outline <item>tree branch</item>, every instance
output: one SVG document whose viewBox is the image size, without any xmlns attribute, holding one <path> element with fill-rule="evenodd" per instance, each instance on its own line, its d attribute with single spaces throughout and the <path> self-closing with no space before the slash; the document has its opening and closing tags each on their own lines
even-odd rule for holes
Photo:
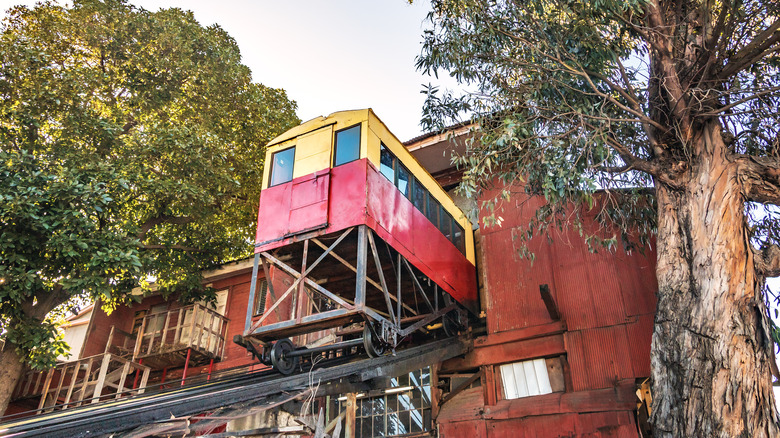
<svg viewBox="0 0 780 438">
<path fill-rule="evenodd" d="M 199 248 L 183 246 L 184 245 L 168 245 L 153 244 L 149 245 L 142 245 L 142 249 L 171 249 L 183 251 L 188 252 L 205 252 L 206 250 Z"/>
<path fill-rule="evenodd" d="M 780 205 L 780 160 L 775 158 L 763 157 L 757 157 L 745 155 L 737 155 L 738 173 L 743 192 L 746 200 L 766 204 L 771 204 Z"/>
<path fill-rule="evenodd" d="M 767 94 L 770 94 L 780 90 L 780 86 L 766 88 L 749 96 L 729 104 L 723 107 L 711 112 L 699 114 L 699 116 L 712 116 L 720 114 L 740 105 L 748 102 L 751 100 L 756 99 Z"/>
<path fill-rule="evenodd" d="M 722 80 L 730 77 L 751 65 L 773 50 L 772 46 L 780 41 L 780 18 L 762 32 L 756 36 L 753 40 L 740 50 L 734 57 L 730 58 L 728 63 L 723 68 L 718 76 Z"/>
<path fill-rule="evenodd" d="M 760 250 L 752 248 L 754 260 L 754 266 L 757 273 L 765 277 L 776 277 L 780 276 L 780 246 L 775 244 L 764 247 Z"/>
<path fill-rule="evenodd" d="M 137 236 L 138 240 L 143 240 L 149 231 L 153 228 L 164 223 L 174 224 L 179 225 L 190 223 L 194 221 L 194 219 L 190 217 L 180 217 L 164 215 L 161 215 L 154 218 L 149 219 L 142 225 L 140 230 Z"/>
</svg>

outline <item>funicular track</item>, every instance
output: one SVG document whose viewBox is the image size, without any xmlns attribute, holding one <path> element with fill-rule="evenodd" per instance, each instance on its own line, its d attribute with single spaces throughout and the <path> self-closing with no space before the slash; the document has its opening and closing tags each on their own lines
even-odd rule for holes
<svg viewBox="0 0 780 438">
<path fill-rule="evenodd" d="M 326 360 L 318 363 L 314 369 L 287 376 L 271 370 L 225 378 L 178 389 L 145 394 L 86 406 L 48 413 L 0 424 L 0 437 L 89 437 L 110 435 L 122 436 L 139 427 L 209 411 L 223 407 L 245 403 L 260 403 L 281 394 L 287 394 L 308 389 L 313 382 L 319 385 L 318 394 L 334 392 L 328 387 L 338 385 L 341 381 L 363 382 L 379 377 L 404 373 L 463 354 L 468 350 L 468 343 L 466 337 L 452 337 L 438 340 L 400 350 L 393 355 L 370 358 L 363 356 L 349 356 Z"/>
</svg>

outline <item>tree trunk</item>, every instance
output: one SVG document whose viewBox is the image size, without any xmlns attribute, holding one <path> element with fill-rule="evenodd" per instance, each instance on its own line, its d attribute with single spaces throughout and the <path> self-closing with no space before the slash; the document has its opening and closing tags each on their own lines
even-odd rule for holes
<svg viewBox="0 0 780 438">
<path fill-rule="evenodd" d="M 696 159 L 690 170 L 690 179 L 683 189 L 673 190 L 657 182 L 658 214 L 658 304 L 651 352 L 653 391 L 653 411 L 654 437 L 704 436 L 711 437 L 780 437 L 771 381 L 770 361 L 774 360 L 772 342 L 764 327 L 766 315 L 760 289 L 761 279 L 756 275 L 747 237 L 742 190 L 736 174 L 736 166 L 727 159 L 719 125 L 714 122 L 706 125 L 691 144 Z"/>
<path fill-rule="evenodd" d="M 14 390 L 18 381 L 22 374 L 24 368 L 20 358 L 16 351 L 16 345 L 7 342 L 2 352 L 0 352 L 0 416 L 4 415 L 9 403 Z"/>
</svg>

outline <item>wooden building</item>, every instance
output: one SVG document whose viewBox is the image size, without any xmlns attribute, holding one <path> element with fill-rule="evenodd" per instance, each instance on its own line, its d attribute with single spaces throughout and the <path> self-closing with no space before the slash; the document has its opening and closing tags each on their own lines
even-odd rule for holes
<svg viewBox="0 0 780 438">
<path fill-rule="evenodd" d="M 628 253 L 621 248 L 590 253 L 577 232 L 562 231 L 550 240 L 540 237 L 529 242 L 536 260 L 520 258 L 518 228 L 526 226 L 543 200 L 526 196 L 521 189 L 496 212 L 504 218 L 502 227 L 473 226 L 464 215 L 475 203 L 452 192 L 461 175 L 450 164 L 450 154 L 462 152 L 471 126 L 455 126 L 448 133 L 425 135 L 401 144 L 370 110 L 337 113 L 305 123 L 270 143 L 259 217 L 257 257 L 232 263 L 204 274 L 204 281 L 217 291 L 218 303 L 186 305 L 154 295 L 107 315 L 99 309 L 92 313 L 81 354 L 48 373 L 31 373 L 18 385 L 13 413 L 26 409 L 57 410 L 130 395 L 139 400 L 198 382 L 221 381 L 225 376 L 268 369 L 262 353 L 287 336 L 294 340 L 279 355 L 346 341 L 343 351 L 359 352 L 370 347 L 355 341 L 366 330 L 353 327 L 382 320 L 397 323 L 391 334 L 417 323 L 425 333 L 394 345 L 386 338 L 383 345 L 398 349 L 398 357 L 384 356 L 341 366 L 345 372 L 323 371 L 317 401 L 326 423 L 343 421 L 346 436 L 534 437 L 583 436 L 648 437 L 646 427 L 650 347 L 656 291 L 654 247 Z M 451 296 L 469 313 L 470 327 L 456 340 L 448 341 L 438 320 L 443 313 L 420 311 L 422 303 L 412 304 L 421 292 L 411 292 L 415 278 L 428 278 L 438 300 Z M 448 218 L 445 232 L 415 203 L 412 181 L 421 181 L 438 216 Z M 359 125 L 354 160 L 336 164 L 339 134 Z M 224 422 L 221 430 L 271 430 L 268 418 L 255 414 Z M 357 308 L 361 262 L 364 270 L 363 288 L 374 291 L 363 317 L 334 310 Z M 329 260 L 328 248 L 346 233 L 347 249 L 317 271 L 307 269 L 315 259 Z M 305 367 L 296 361 L 289 377 L 277 376 L 279 392 Z M 293 160 L 297 166 L 275 174 L 283 159 Z M 412 265 L 406 278 L 400 275 L 401 259 Z M 424 354 L 426 341 L 440 349 Z M 125 423 L 140 436 L 141 424 Z M 358 249 L 363 234 L 366 240 L 362 256 Z M 352 227 L 368 226 L 362 234 Z M 398 294 L 390 293 L 398 280 Z"/>
</svg>

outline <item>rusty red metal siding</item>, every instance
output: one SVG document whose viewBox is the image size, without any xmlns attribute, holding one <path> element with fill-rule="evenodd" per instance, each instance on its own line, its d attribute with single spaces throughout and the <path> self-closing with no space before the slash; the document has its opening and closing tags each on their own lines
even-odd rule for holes
<svg viewBox="0 0 780 438">
<path fill-rule="evenodd" d="M 636 407 L 634 391 L 636 379 L 650 376 L 650 347 L 656 303 L 655 254 L 653 247 L 628 252 L 623 247 L 591 253 L 577 231 L 554 230 L 549 237 L 537 237 L 528 242 L 528 248 L 536 255 L 533 261 L 519 257 L 523 233 L 544 199 L 526 196 L 522 190 L 513 189 L 513 196 L 495 212 L 504 220 L 500 227 L 482 227 L 481 232 L 481 251 L 485 300 L 482 304 L 487 316 L 488 334 L 475 340 L 475 349 L 463 358 L 445 363 L 444 369 L 453 370 L 563 354 L 566 359 L 566 392 L 513 400 L 500 400 L 493 406 L 487 406 L 484 399 L 472 394 L 459 401 L 453 399 L 454 406 L 443 408 L 439 420 L 441 436 L 457 436 L 462 431 L 484 431 L 474 436 L 497 437 L 549 437 L 566 436 L 591 437 L 638 437 L 634 414 Z M 560 316 L 560 322 L 553 321 L 541 297 L 539 287 L 548 284 Z M 584 226 L 595 230 L 594 222 Z"/>
</svg>

